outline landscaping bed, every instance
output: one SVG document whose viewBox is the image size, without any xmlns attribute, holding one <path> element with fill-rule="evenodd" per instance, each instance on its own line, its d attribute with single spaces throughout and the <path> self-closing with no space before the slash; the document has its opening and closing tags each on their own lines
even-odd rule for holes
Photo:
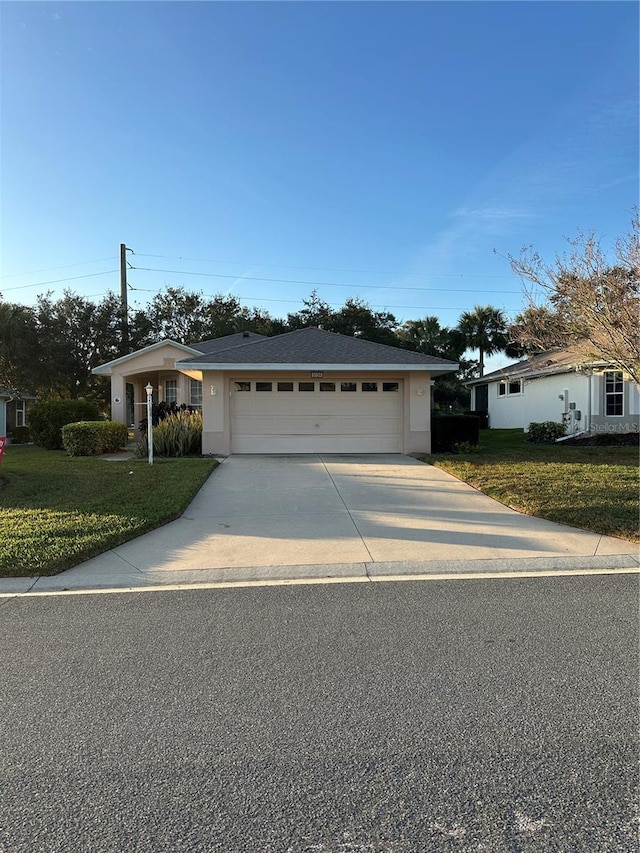
<svg viewBox="0 0 640 853">
<path fill-rule="evenodd" d="M 6 449 L 0 473 L 0 577 L 54 575 L 178 517 L 183 511 L 218 463 L 210 458 L 157 459 L 151 467 L 146 460 L 108 461 L 96 458 L 70 458 L 64 452 L 47 450 L 32 446 L 11 446 Z"/>
<path fill-rule="evenodd" d="M 601 446 L 591 445 L 569 446 L 565 443 L 549 445 L 527 443 L 523 430 L 482 430 L 479 446 L 458 454 L 424 456 L 422 460 L 445 470 L 506 505 L 521 512 L 602 534 L 640 542 L 638 523 L 638 446 Z"/>
</svg>

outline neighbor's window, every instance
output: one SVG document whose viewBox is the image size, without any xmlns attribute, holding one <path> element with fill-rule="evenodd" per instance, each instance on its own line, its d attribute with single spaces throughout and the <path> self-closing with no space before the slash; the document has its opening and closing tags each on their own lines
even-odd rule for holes
<svg viewBox="0 0 640 853">
<path fill-rule="evenodd" d="M 506 383 L 502 382 L 500 382 L 498 386 L 498 395 L 501 396 L 505 396 L 506 394 Z"/>
<path fill-rule="evenodd" d="M 272 382 L 261 381 L 263 382 L 256 382 L 256 392 L 272 392 Z"/>
<path fill-rule="evenodd" d="M 251 383 L 248 381 L 234 381 L 234 390 L 237 392 L 250 392 L 251 388 Z"/>
<path fill-rule="evenodd" d="M 383 382 L 383 392 L 399 392 L 399 382 Z"/>
<path fill-rule="evenodd" d="M 313 392 L 315 389 L 315 382 L 298 382 L 298 392 Z"/>
<path fill-rule="evenodd" d="M 202 405 L 202 382 L 194 379 L 190 379 L 190 407 L 201 409 Z"/>
<path fill-rule="evenodd" d="M 277 391 L 292 392 L 293 390 L 293 382 L 282 381 L 277 383 Z"/>
<path fill-rule="evenodd" d="M 24 400 L 17 400 L 15 407 L 15 427 L 22 427 L 26 426 L 26 404 Z"/>
<path fill-rule="evenodd" d="M 318 389 L 322 392 L 333 392 L 336 390 L 336 386 L 335 382 L 320 382 L 319 385 L 321 387 Z"/>
<path fill-rule="evenodd" d="M 605 414 L 608 416 L 619 416 L 623 415 L 624 401 L 624 394 L 623 375 L 622 371 L 610 371 L 605 373 Z"/>
<path fill-rule="evenodd" d="M 357 388 L 357 384 L 354 382 L 342 382 L 340 387 L 342 392 L 356 392 Z"/>
<path fill-rule="evenodd" d="M 173 404 L 177 403 L 177 380 L 165 380 L 164 398 L 165 402 L 169 404 Z"/>
<path fill-rule="evenodd" d="M 508 392 L 510 395 L 515 394 L 521 394 L 521 381 L 519 380 L 509 381 Z"/>
<path fill-rule="evenodd" d="M 362 392 L 378 392 L 378 382 L 363 382 L 361 386 Z"/>
</svg>

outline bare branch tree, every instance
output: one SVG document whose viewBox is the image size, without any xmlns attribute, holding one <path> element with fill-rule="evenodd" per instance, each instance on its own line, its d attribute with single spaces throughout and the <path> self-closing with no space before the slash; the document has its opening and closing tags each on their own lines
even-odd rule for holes
<svg viewBox="0 0 640 853">
<path fill-rule="evenodd" d="M 629 233 L 614 242 L 615 261 L 608 257 L 594 232 L 582 233 L 569 242 L 573 249 L 567 254 L 556 257 L 554 266 L 549 265 L 533 248 L 524 249 L 519 257 L 508 256 L 512 269 L 524 282 L 528 307 L 516 320 L 510 331 L 511 338 L 529 350 L 546 349 L 569 344 L 577 346 L 586 359 L 604 359 L 628 373 L 640 385 L 640 349 L 638 337 L 640 281 L 640 258 L 639 219 L 636 213 Z"/>
</svg>

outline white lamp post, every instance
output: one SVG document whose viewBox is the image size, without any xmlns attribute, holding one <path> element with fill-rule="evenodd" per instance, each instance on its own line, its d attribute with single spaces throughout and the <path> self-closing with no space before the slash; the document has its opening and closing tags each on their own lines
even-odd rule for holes
<svg viewBox="0 0 640 853">
<path fill-rule="evenodd" d="M 148 459 L 149 465 L 153 465 L 153 439 L 152 416 L 152 399 L 153 387 L 150 382 L 146 385 L 145 389 L 147 397 L 147 418 L 148 440 Z"/>
</svg>

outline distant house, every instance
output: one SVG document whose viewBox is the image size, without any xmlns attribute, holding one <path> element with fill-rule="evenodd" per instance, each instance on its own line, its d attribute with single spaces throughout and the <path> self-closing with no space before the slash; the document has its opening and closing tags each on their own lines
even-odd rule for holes
<svg viewBox="0 0 640 853">
<path fill-rule="evenodd" d="M 430 392 L 432 376 L 457 371 L 458 363 L 315 328 L 307 328 L 267 338 L 249 331 L 187 346 L 165 340 L 95 368 L 93 373 L 111 378 L 112 419 L 125 423 L 138 423 L 144 414 L 145 385 L 152 384 L 154 403 L 163 401 L 202 410 L 204 454 L 255 453 L 429 453 L 431 446 L 431 417 Z"/>
<path fill-rule="evenodd" d="M 11 389 L 0 387 L 0 436 L 7 436 L 16 427 L 23 427 L 27 425 L 27 414 L 29 403 L 36 399 L 33 395 L 25 394 L 21 394 Z"/>
<path fill-rule="evenodd" d="M 580 432 L 638 432 L 640 421 L 640 389 L 628 374 L 604 360 L 587 360 L 574 348 L 568 347 L 541 353 L 466 383 L 472 392 L 471 409 L 489 412 L 489 428 L 520 428 L 527 430 L 530 423 L 547 421 L 566 422 L 568 434 Z"/>
</svg>

